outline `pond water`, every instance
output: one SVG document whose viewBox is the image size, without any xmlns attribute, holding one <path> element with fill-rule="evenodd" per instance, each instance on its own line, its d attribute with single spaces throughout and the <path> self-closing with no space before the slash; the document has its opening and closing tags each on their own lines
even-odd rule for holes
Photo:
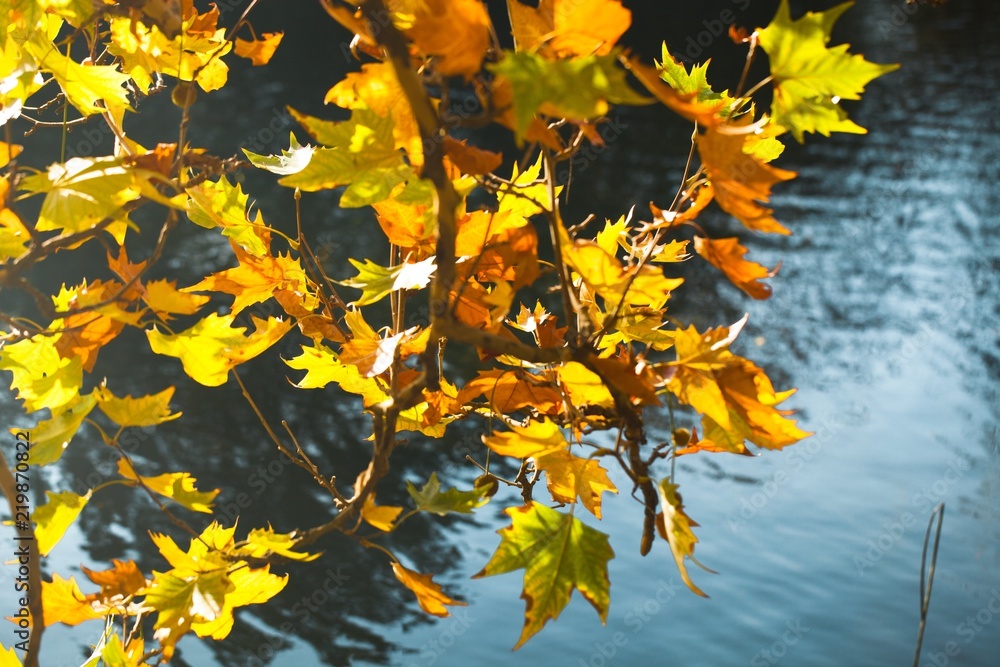
<svg viewBox="0 0 1000 667">
<path fill-rule="evenodd" d="M 691 269 L 672 312 L 703 327 L 751 317 L 736 349 L 768 369 L 777 386 L 800 388 L 789 402 L 815 437 L 787 450 L 751 458 L 703 455 L 679 461 L 677 474 L 688 513 L 700 523 L 697 555 L 717 576 L 692 567 L 692 576 L 711 599 L 700 599 L 683 588 L 664 542 L 644 558 L 637 553 L 642 511 L 626 493 L 607 499 L 601 529 L 610 532 L 616 558 L 611 562 L 612 602 L 606 627 L 578 594 L 558 620 L 512 655 L 522 623 L 521 573 L 470 581 L 496 547 L 503 503 L 495 502 L 475 520 L 412 520 L 388 541 L 409 565 L 429 572 L 469 604 L 444 620 L 427 619 L 395 582 L 383 558 L 343 540 L 324 542 L 325 557 L 308 568 L 292 568 L 290 585 L 275 602 L 240 617 L 229 641 L 207 644 L 185 639 L 177 665 L 499 665 L 513 662 L 571 667 L 619 664 L 708 665 L 910 665 L 918 626 L 921 547 L 931 507 L 947 503 L 921 665 L 1000 666 L 1000 284 L 1000 119 L 1000 10 L 994 2 L 955 0 L 943 9 L 907 8 L 903 1 L 875 0 L 849 11 L 837 35 L 874 62 L 902 62 L 903 69 L 874 83 L 853 116 L 871 134 L 814 140 L 791 148 L 780 164 L 801 174 L 772 198 L 778 216 L 796 235 L 786 238 L 748 237 L 752 258 L 770 266 L 783 261 L 770 301 L 752 302 L 708 270 Z M 191 470 L 205 486 L 221 486 L 220 514 L 232 519 L 240 492 L 251 500 L 239 513 L 245 527 L 271 521 L 279 531 L 319 523 L 330 511 L 321 493 L 277 456 L 234 386 L 207 391 L 143 349 L 144 337 L 134 336 L 102 353 L 101 372 L 131 394 L 178 384 L 174 404 L 185 416 L 144 436 L 137 450 L 146 470 Z M 227 152 L 242 141 L 276 150 L 293 124 L 280 110 L 284 100 L 303 100 L 302 111 L 322 114 L 321 94 L 343 74 L 342 38 L 312 4 L 263 3 L 257 27 L 287 29 L 283 76 L 267 79 L 243 68 L 192 122 L 195 140 Z M 619 111 L 620 134 L 570 191 L 570 212 L 617 216 L 632 206 L 669 198 L 683 168 L 688 128 L 663 121 L 664 111 Z M 289 345 L 243 374 L 271 421 L 286 419 L 319 459 L 339 462 L 345 479 L 364 462 L 366 419 L 325 392 L 290 392 L 275 354 L 294 357 L 298 349 Z M 94 499 L 47 565 L 65 575 L 116 558 L 136 558 L 146 569 L 162 564 L 143 531 L 172 529 L 140 496 L 111 488 Z M 455 428 L 443 445 L 415 440 L 398 452 L 399 471 L 382 485 L 388 501 L 405 501 L 402 480 L 423 480 L 435 469 L 452 484 L 467 485 L 475 473 L 462 463 L 466 452 L 480 446 L 476 430 Z M 733 1 L 688 8 L 668 21 L 659 2 L 636 6 L 635 48 L 653 56 L 659 40 L 693 35 L 728 6 L 748 25 L 764 25 L 777 3 Z M 335 208 L 335 196 L 305 197 L 306 223 L 331 251 L 330 271 L 342 276 L 345 256 L 381 257 L 369 217 Z M 85 431 L 67 452 L 63 475 L 49 480 L 57 490 L 106 476 L 112 453 Z M 192 230 L 175 242 L 169 273 L 197 278 L 225 264 L 227 247 Z M 43 665 L 77 665 L 96 628 L 47 631 Z M 260 174 L 246 178 L 269 223 L 288 227 L 292 198 Z M 733 226 L 719 213 L 706 220 L 717 236 Z M 722 39 L 708 50 L 722 61 L 736 53 Z M 308 72 L 291 64 L 313 53 Z M 15 408 L 6 392 L 0 404 L 11 415 Z M 175 123 L 168 107 L 150 109 Z"/>
</svg>

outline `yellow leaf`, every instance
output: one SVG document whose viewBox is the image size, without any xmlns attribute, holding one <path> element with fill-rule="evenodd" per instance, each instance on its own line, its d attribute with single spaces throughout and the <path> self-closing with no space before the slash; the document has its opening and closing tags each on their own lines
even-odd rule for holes
<svg viewBox="0 0 1000 667">
<path fill-rule="evenodd" d="M 595 405 L 610 409 L 614 407 L 614 400 L 611 394 L 598 375 L 588 369 L 581 363 L 573 361 L 565 364 L 557 369 L 558 377 L 572 404 L 577 405 Z"/>
<path fill-rule="evenodd" d="M 9 162 L 20 154 L 23 150 L 23 146 L 0 141 L 0 168 L 6 167 Z M 9 183 L 3 187 L 1 200 L 5 202 L 6 200 L 6 188 L 9 187 Z"/>
<path fill-rule="evenodd" d="M 393 523 L 401 513 L 403 508 L 394 506 L 376 506 L 373 496 L 369 495 L 365 501 L 361 511 L 361 515 L 364 520 L 374 527 L 385 532 L 391 532 L 394 528 Z"/>
<path fill-rule="evenodd" d="M 685 514 L 681 496 L 677 492 L 678 486 L 672 483 L 667 479 L 663 479 L 657 486 L 657 490 L 662 511 L 657 515 L 657 527 L 660 534 L 669 544 L 682 579 L 691 591 L 702 597 L 709 597 L 693 583 L 688 574 L 684 560 L 685 556 L 693 556 L 695 545 L 698 541 L 691 529 L 699 525 Z"/>
<path fill-rule="evenodd" d="M 80 396 L 78 400 L 58 415 L 47 420 L 42 421 L 31 429 L 32 445 L 28 460 L 29 465 L 42 466 L 51 464 L 59 460 L 71 440 L 75 435 L 86 417 L 96 405 L 96 397 L 94 392 L 84 396 Z"/>
<path fill-rule="evenodd" d="M 555 415 L 562 411 L 564 401 L 562 396 L 551 383 L 529 374 L 511 370 L 479 371 L 478 376 L 466 384 L 459 393 L 457 399 L 460 404 L 465 404 L 481 396 L 485 397 L 495 412 L 508 414 L 524 408 L 532 408 L 543 414 Z"/>
<path fill-rule="evenodd" d="M 156 353 L 180 358 L 186 374 L 205 386 L 218 386 L 224 384 L 231 369 L 259 355 L 275 343 L 291 329 L 291 321 L 272 318 L 265 320 L 251 317 L 256 330 L 249 336 L 243 336 L 244 327 L 231 328 L 234 315 L 222 316 L 213 313 L 182 333 L 170 335 L 160 332 L 155 326 L 146 332 L 152 351 Z"/>
<path fill-rule="evenodd" d="M 43 627 L 49 627 L 57 623 L 74 626 L 89 620 L 100 618 L 99 614 L 94 611 L 91 602 L 94 596 L 85 596 L 78 586 L 74 578 L 64 579 L 58 574 L 53 574 L 53 582 L 42 582 Z"/>
<path fill-rule="evenodd" d="M 57 46 L 47 39 L 43 31 L 37 31 L 30 40 L 24 43 L 24 48 L 57 82 L 62 89 L 70 103 L 84 116 L 106 112 L 106 108 L 96 103 L 102 100 L 107 107 L 115 107 L 130 108 L 127 90 L 123 87 L 129 76 L 120 72 L 115 65 L 82 65 L 62 54 Z"/>
<path fill-rule="evenodd" d="M 258 214 L 251 218 L 248 212 L 248 196 L 242 192 L 240 184 L 232 185 L 224 175 L 216 182 L 209 181 L 190 187 L 186 191 L 190 198 L 187 204 L 187 213 L 192 222 L 208 229 L 222 226 L 222 233 L 240 246 L 248 253 L 256 257 L 263 257 L 268 253 L 271 239 L 271 230 L 264 222 L 262 216 Z"/>
<path fill-rule="evenodd" d="M 210 637 L 216 640 L 224 639 L 230 632 L 234 624 L 233 609 L 252 604 L 263 604 L 282 591 L 288 582 L 288 575 L 281 576 L 270 573 L 270 564 L 262 568 L 243 568 L 235 569 L 228 575 L 233 589 L 225 595 L 223 608 L 217 618 L 211 621 L 193 622 L 191 627 L 199 637 Z"/>
<path fill-rule="evenodd" d="M 290 290 L 305 293 L 308 289 L 305 273 L 299 260 L 286 255 L 273 256 L 267 253 L 256 257 L 234 244 L 234 251 L 239 262 L 237 267 L 214 273 L 193 286 L 182 289 L 181 292 L 222 292 L 236 296 L 231 311 L 234 316 L 250 305 L 263 302 L 272 297 L 277 290 Z"/>
<path fill-rule="evenodd" d="M 54 493 L 46 490 L 47 503 L 36 509 L 33 514 L 33 518 L 36 524 L 35 531 L 39 552 L 43 556 L 47 556 L 65 533 L 68 528 L 76 519 L 91 497 L 91 490 L 84 497 L 71 492 Z"/>
<path fill-rule="evenodd" d="M 269 62 L 283 38 L 284 32 L 278 32 L 276 33 L 262 33 L 260 40 L 244 40 L 238 37 L 235 41 L 235 54 L 244 58 L 250 59 L 255 66 L 265 65 Z"/>
<path fill-rule="evenodd" d="M 6 648 L 0 645 L 0 667 L 23 667 L 23 665 L 13 648 Z"/>
<path fill-rule="evenodd" d="M 762 265 L 743 259 L 748 249 L 741 245 L 736 237 L 713 239 L 695 235 L 694 240 L 696 252 L 721 271 L 737 287 L 755 299 L 761 300 L 771 297 L 772 286 L 760 282 L 761 279 L 773 277 L 779 268 L 768 269 Z"/>
<path fill-rule="evenodd" d="M 81 571 L 94 583 L 101 586 L 101 598 L 105 600 L 119 596 L 123 599 L 134 594 L 147 585 L 145 577 L 134 561 L 130 560 L 125 562 L 114 559 L 112 561 L 113 567 L 107 570 L 95 571 L 81 565 Z"/>
<path fill-rule="evenodd" d="M 466 606 L 466 603 L 454 600 L 444 593 L 440 585 L 432 581 L 433 576 L 420 573 L 406 568 L 394 561 L 391 565 L 396 578 L 415 594 L 421 609 L 427 613 L 440 617 L 446 617 L 450 615 L 445 605 L 454 606 Z"/>
<path fill-rule="evenodd" d="M 200 493 L 195 486 L 196 479 L 186 472 L 167 473 L 154 477 L 147 477 L 139 476 L 125 459 L 119 459 L 118 464 L 118 471 L 125 478 L 134 481 L 140 481 L 144 486 L 157 493 L 173 500 L 179 504 L 193 511 L 212 514 L 212 502 L 221 490 L 217 489 Z"/>
<path fill-rule="evenodd" d="M 424 55 L 440 57 L 435 69 L 445 76 L 462 75 L 468 80 L 478 73 L 490 44 L 490 19 L 485 5 L 479 0 L 397 0 L 391 4 L 396 12 L 410 17 L 411 22 L 404 32 Z"/>
<path fill-rule="evenodd" d="M 175 391 L 175 387 L 170 387 L 154 395 L 149 395 L 139 398 L 128 396 L 117 398 L 106 388 L 102 387 L 97 390 L 98 406 L 107 417 L 122 427 L 138 427 L 155 425 L 178 418 L 182 413 L 171 413 L 169 406 L 170 401 Z"/>
<path fill-rule="evenodd" d="M 483 437 L 483 442 L 493 451 L 499 454 L 516 458 L 537 457 L 554 452 L 565 450 L 569 445 L 565 438 L 559 425 L 546 419 L 542 421 L 532 421 L 525 427 L 513 426 L 511 432 L 501 432 Z"/>
<path fill-rule="evenodd" d="M 295 551 L 298 541 L 289 534 L 276 534 L 270 526 L 266 529 L 262 528 L 251 530 L 246 539 L 247 545 L 240 550 L 240 554 L 263 559 L 273 553 L 278 554 L 290 560 L 308 562 L 319 558 L 320 554 Z"/>
<path fill-rule="evenodd" d="M 631 12 L 622 6 L 619 0 L 540 0 L 537 9 L 521 3 L 517 0 L 508 0 L 507 4 L 517 50 L 549 52 L 558 57 L 575 55 L 584 56 L 592 54 L 603 55 L 608 54 L 631 23 Z"/>
<path fill-rule="evenodd" d="M 363 339 L 353 339 L 343 345 L 340 357 L 341 363 L 348 364 L 355 366 L 362 377 L 368 378 L 377 376 L 388 370 L 393 361 L 397 346 L 404 335 L 403 332 L 387 338 Z"/>
<path fill-rule="evenodd" d="M 57 350 L 56 339 L 51 336 L 37 334 L 31 337 L 0 348 L 0 370 L 12 371 L 13 377 L 9 388 L 17 391 L 17 398 L 24 401 L 24 408 L 28 413 L 48 407 L 55 416 L 65 409 L 78 397 L 82 382 L 82 364 L 79 358 L 62 358 Z"/>
<path fill-rule="evenodd" d="M 150 308 L 164 321 L 172 320 L 171 314 L 182 315 L 193 315 L 204 305 L 209 302 L 210 297 L 186 293 L 176 288 L 176 281 L 170 281 L 164 279 L 151 281 L 145 284 L 145 294 L 143 299 Z"/>
<path fill-rule="evenodd" d="M 608 476 L 606 471 L 597 460 L 577 457 L 565 450 L 559 450 L 536 458 L 536 467 L 546 472 L 547 487 L 554 500 L 563 503 L 575 503 L 578 497 L 586 508 L 599 519 L 601 518 L 601 495 L 604 491 L 617 493 L 617 489 Z"/>
</svg>

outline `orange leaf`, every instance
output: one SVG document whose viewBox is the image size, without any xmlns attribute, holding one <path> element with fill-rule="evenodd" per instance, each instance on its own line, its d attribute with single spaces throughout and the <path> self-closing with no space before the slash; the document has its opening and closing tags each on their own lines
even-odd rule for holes
<svg viewBox="0 0 1000 667">
<path fill-rule="evenodd" d="M 575 503 L 578 496 L 586 509 L 600 519 L 601 515 L 601 493 L 606 492 L 617 493 L 617 489 L 608 476 L 606 471 L 597 460 L 578 457 L 564 450 L 560 450 L 543 455 L 536 458 L 537 469 L 546 471 L 547 488 L 555 501 L 563 503 Z"/>
<path fill-rule="evenodd" d="M 724 102 L 714 101 L 697 101 L 697 94 L 683 95 L 679 93 L 661 79 L 658 69 L 643 63 L 637 58 L 633 57 L 628 60 L 628 68 L 650 93 L 666 106 L 683 117 L 696 122 L 705 127 L 710 127 L 718 124 L 720 120 L 716 113 L 723 107 Z"/>
<path fill-rule="evenodd" d="M 654 387 L 655 380 L 646 366 L 637 374 L 637 369 L 631 361 L 613 358 L 601 358 L 591 355 L 589 361 L 599 372 L 601 376 L 615 387 L 635 399 L 639 405 L 660 405 L 660 401 L 656 395 Z"/>
<path fill-rule="evenodd" d="M 773 167 L 744 152 L 750 134 L 738 132 L 751 122 L 748 116 L 727 126 L 724 133 L 721 128 L 711 128 L 697 137 L 697 147 L 704 167 L 715 189 L 715 200 L 723 210 L 735 217 L 749 229 L 770 233 L 789 234 L 791 233 L 772 216 L 773 211 L 762 204 L 769 200 L 772 185 L 794 178 L 797 173 Z"/>
<path fill-rule="evenodd" d="M 465 174 L 487 174 L 499 168 L 504 160 L 502 154 L 467 145 L 466 139 L 459 141 L 446 135 L 443 140 L 444 151 L 448 158 Z"/>
<path fill-rule="evenodd" d="M 415 594 L 421 608 L 427 613 L 441 617 L 446 617 L 450 615 L 444 605 L 455 606 L 466 606 L 466 603 L 454 600 L 444 593 L 440 585 L 432 581 L 433 575 L 422 574 L 404 567 L 397 562 L 391 564 L 396 578 Z"/>
<path fill-rule="evenodd" d="M 57 623 L 74 626 L 89 620 L 100 618 L 99 614 L 94 611 L 91 603 L 96 596 L 83 594 L 73 577 L 67 580 L 54 573 L 52 582 L 42 582 L 43 627 L 49 627 Z"/>
<path fill-rule="evenodd" d="M 435 69 L 444 76 L 462 75 L 469 81 L 480 70 L 482 61 L 490 45 L 490 18 L 485 6 L 480 0 L 398 0 L 393 4 L 395 10 L 402 14 L 407 14 L 413 21 L 404 32 L 424 55 L 440 57 Z"/>
<path fill-rule="evenodd" d="M 622 6 L 620 0 L 539 0 L 537 9 L 521 3 L 517 0 L 508 0 L 508 8 L 517 50 L 522 51 L 538 51 L 544 55 L 568 56 L 607 55 L 631 24 L 631 12 Z"/>
<path fill-rule="evenodd" d="M 536 409 L 539 413 L 556 415 L 561 411 L 563 403 L 562 395 L 548 382 L 528 373 L 517 370 L 491 370 L 479 372 L 478 376 L 466 384 L 458 394 L 458 402 L 467 403 L 484 395 L 494 412 L 508 414 L 527 407 Z"/>
<path fill-rule="evenodd" d="M 405 334 L 400 333 L 386 338 L 371 338 L 367 339 L 355 338 L 344 344 L 340 356 L 341 363 L 355 365 L 362 377 L 373 377 L 379 375 L 388 370 L 392 363 L 397 347 Z"/>
<path fill-rule="evenodd" d="M 273 56 L 283 37 L 283 32 L 275 33 L 262 33 L 260 40 L 244 40 L 240 38 L 236 38 L 235 43 L 235 52 L 238 56 L 252 60 L 253 65 L 258 66 L 267 64 Z"/>
<path fill-rule="evenodd" d="M 146 586 L 146 579 L 134 561 L 130 560 L 126 562 L 112 559 L 113 568 L 101 571 L 95 571 L 81 565 L 81 570 L 90 580 L 101 587 L 101 599 L 106 599 L 116 596 L 128 597 Z"/>
<path fill-rule="evenodd" d="M 743 259 L 748 250 L 739 243 L 739 239 L 735 237 L 717 239 L 695 236 L 694 241 L 696 252 L 718 269 L 736 286 L 755 299 L 762 300 L 770 297 L 772 290 L 771 286 L 758 281 L 764 278 L 769 278 L 775 275 L 780 267 L 780 263 L 773 270 L 756 263 Z"/>
</svg>

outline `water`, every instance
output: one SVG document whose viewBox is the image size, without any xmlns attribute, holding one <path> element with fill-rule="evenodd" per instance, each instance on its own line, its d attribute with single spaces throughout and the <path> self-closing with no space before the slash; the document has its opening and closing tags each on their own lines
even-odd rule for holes
<svg viewBox="0 0 1000 667">
<path fill-rule="evenodd" d="M 771 301 L 754 303 L 706 269 L 692 268 L 674 312 L 702 327 L 752 318 L 736 349 L 767 368 L 777 387 L 800 387 L 790 402 L 814 437 L 794 447 L 752 459 L 719 455 L 683 458 L 677 470 L 688 512 L 700 523 L 697 555 L 716 575 L 690 568 L 709 601 L 685 590 L 662 541 L 645 559 L 638 555 L 641 512 L 626 493 L 607 499 L 601 529 L 610 532 L 616 557 L 611 563 L 612 603 L 606 627 L 577 595 L 561 617 L 512 656 L 522 621 L 521 573 L 471 581 L 496 546 L 503 502 L 494 502 L 476 521 L 415 519 L 388 540 L 407 565 L 428 572 L 469 604 L 442 621 L 425 618 L 392 577 L 384 557 L 343 540 L 324 543 L 325 558 L 308 568 L 292 568 L 290 585 L 276 602 L 241 615 L 228 642 L 183 641 L 178 664 L 243 666 L 265 662 L 302 665 L 395 664 L 404 665 L 547 664 L 555 667 L 614 664 L 717 665 L 894 665 L 911 663 L 917 626 L 921 545 L 930 508 L 943 500 L 947 505 L 921 665 L 1000 665 L 1000 467 L 997 382 L 1000 371 L 1000 219 L 1000 145 L 995 92 L 1000 84 L 1000 12 L 994 4 L 969 0 L 906 15 L 901 2 L 868 2 L 849 12 L 838 35 L 875 62 L 902 62 L 904 69 L 873 84 L 854 118 L 871 132 L 866 137 L 840 136 L 791 148 L 782 165 L 801 174 L 772 198 L 778 217 L 796 232 L 792 238 L 749 238 L 752 257 L 768 265 L 784 261 Z M 233 386 L 208 391 L 186 380 L 179 368 L 142 352 L 143 338 L 134 336 L 101 353 L 102 373 L 134 394 L 177 384 L 176 404 L 186 415 L 160 428 L 138 448 L 144 471 L 192 470 L 206 486 L 219 485 L 222 516 L 240 511 L 244 527 L 271 521 L 279 531 L 321 522 L 330 511 L 323 497 L 277 456 Z M 645 110 L 621 114 L 622 133 L 570 192 L 570 220 L 590 210 L 615 218 L 632 204 L 669 199 L 683 165 L 686 128 L 663 122 L 663 113 Z M 304 112 L 324 113 L 317 101 L 343 62 L 338 43 L 326 40 L 327 56 L 276 81 L 243 69 L 192 125 L 197 141 L 221 148 L 249 138 L 275 150 L 284 140 L 263 133 L 283 99 L 301 100 Z M 366 459 L 365 418 L 328 392 L 287 392 L 282 368 L 273 356 L 243 375 L 271 420 L 286 419 L 319 460 L 337 462 L 337 475 L 349 480 Z M 96 496 L 47 565 L 65 575 L 116 558 L 136 558 L 148 569 L 163 566 L 143 532 L 171 527 L 132 492 L 110 489 Z M 462 463 L 465 450 L 480 446 L 472 428 L 451 430 L 444 446 L 415 440 L 400 450 L 382 502 L 404 501 L 402 479 L 423 480 L 435 469 L 457 484 L 474 476 Z M 380 246 L 364 239 L 372 220 L 334 208 L 332 196 L 305 198 L 306 223 L 338 253 L 379 258 Z M 636 48 L 653 54 L 658 39 L 696 33 L 701 21 L 736 3 L 716 2 L 668 23 L 654 8 L 637 7 Z M 67 451 L 65 477 L 51 482 L 59 490 L 100 474 L 113 458 L 90 431 Z M 168 270 L 198 277 L 225 264 L 225 248 L 192 229 Z M 45 665 L 76 665 L 96 627 L 46 632 Z M 291 198 L 256 175 L 247 179 L 270 223 L 289 228 Z M 316 21 L 298 21 L 288 39 L 287 64 L 330 30 L 318 10 L 295 8 Z M 750 6 L 748 23 L 766 23 L 774 3 Z M 719 213 L 705 220 L 717 236 L 734 227 Z M 135 368 L 146 362 L 158 375 L 135 378 Z M 259 20 L 270 29 L 285 22 L 275 13 Z M 719 42 L 717 63 L 731 51 Z"/>
</svg>

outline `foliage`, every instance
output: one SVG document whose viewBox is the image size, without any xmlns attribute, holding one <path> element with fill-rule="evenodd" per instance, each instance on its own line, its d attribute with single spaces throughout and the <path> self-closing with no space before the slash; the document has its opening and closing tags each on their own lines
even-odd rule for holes
<svg viewBox="0 0 1000 667">
<path fill-rule="evenodd" d="M 331 89 L 325 99 L 350 114 L 339 122 L 291 111 L 301 127 L 282 154 L 217 156 L 187 143 L 187 129 L 198 95 L 225 87 L 231 56 L 264 66 L 281 45 L 282 33 L 255 33 L 244 18 L 223 28 L 218 8 L 201 11 L 189 0 L 90 3 L 11 0 L 0 11 L 4 179 L 0 183 L 0 288 L 28 293 L 35 311 L 1 314 L 0 363 L 26 414 L 33 417 L 31 466 L 55 465 L 81 428 L 93 428 L 119 455 L 118 476 L 82 495 L 58 490 L 33 515 L 40 552 L 48 555 L 91 500 L 110 484 L 133 486 L 189 534 L 186 551 L 170 535 L 150 534 L 167 565 L 144 573 L 132 560 L 84 574 L 100 590 L 86 594 L 72 577 L 43 582 L 26 664 L 35 664 L 45 626 L 104 620 L 91 664 L 140 666 L 169 661 L 185 634 L 224 639 L 234 624 L 234 610 L 278 596 L 288 578 L 271 570 L 319 557 L 313 544 L 335 530 L 388 557 L 387 566 L 427 613 L 444 617 L 456 602 L 427 574 L 408 569 L 379 539 L 418 513 L 470 513 L 499 498 L 498 484 L 518 490 L 496 552 L 477 577 L 524 569 L 525 622 L 518 647 L 560 614 L 575 589 L 606 619 L 611 593 L 607 564 L 614 555 L 609 540 L 577 506 L 600 520 L 604 493 L 630 492 L 645 514 L 639 549 L 645 555 L 659 533 L 691 591 L 704 595 L 685 569 L 697 543 L 669 461 L 682 455 L 781 449 L 807 436 L 780 406 L 795 390 L 777 391 L 761 368 L 732 351 L 744 322 L 701 331 L 668 315 L 667 304 L 684 279 L 666 276 L 662 266 L 701 257 L 752 298 L 768 299 L 773 270 L 749 260 L 738 237 L 713 238 L 698 219 L 712 201 L 751 231 L 788 234 L 767 204 L 773 187 L 796 176 L 770 164 L 782 151 L 786 134 L 863 132 L 838 104 L 896 66 L 872 64 L 829 42 L 832 25 L 851 3 L 793 20 L 786 0 L 765 29 L 730 35 L 748 49 L 745 75 L 733 91 L 712 89 L 706 64 L 686 67 L 663 45 L 661 63 L 646 64 L 617 44 L 632 18 L 618 0 L 542 0 L 536 8 L 508 0 L 516 50 L 502 50 L 480 0 L 365 0 L 360 9 L 321 0 L 330 16 L 356 35 L 353 45 L 364 64 Z M 144 331 L 150 350 L 206 387 L 237 383 L 272 442 L 331 498 L 330 520 L 287 532 L 213 524 L 199 533 L 169 507 L 210 514 L 217 491 L 198 485 L 196 471 L 140 471 L 120 442 L 125 428 L 154 426 L 182 416 L 170 408 L 176 387 L 151 384 L 149 396 L 126 396 L 92 376 L 99 354 L 128 328 Z M 600 127 L 613 106 L 658 104 L 693 123 L 691 158 L 673 201 L 594 227 L 563 220 L 558 172 L 588 144 L 602 145 Z M 238 375 L 237 367 L 292 338 L 302 353 L 285 361 L 298 390 L 339 386 L 338 399 L 371 415 L 370 462 L 348 489 L 329 475 L 335 463 L 311 459 L 292 434 L 280 435 L 264 420 Z M 378 491 L 403 432 L 438 440 L 463 419 L 488 424 L 475 488 L 444 490 L 436 472 L 421 488 L 407 484 L 414 508 L 377 504 Z M 341 207 L 372 207 L 391 248 L 387 259 L 350 259 L 353 267 L 330 277 L 301 229 L 300 193 L 339 189 Z M 113 155 L 64 159 L 36 172 L 9 137 L 13 123 L 29 123 L 29 131 L 103 122 L 117 138 Z M 148 278 L 150 269 L 177 248 L 172 232 L 189 223 L 229 240 L 235 264 L 192 285 Z M 294 194 L 295 225 L 266 222 L 231 175 L 252 167 L 270 172 Z M 32 285 L 29 272 L 99 243 L 108 248 L 106 264 L 51 296 Z M 138 101 L 166 90 L 184 115 L 175 135 L 153 147 L 132 139 Z M 700 430 L 676 426 L 667 441 L 650 443 L 644 415 L 664 406 L 700 416 Z M 509 129 L 525 154 L 518 163 L 476 146 L 476 129 L 490 123 Z M 483 366 L 467 382 L 449 360 L 462 346 L 477 350 Z M 747 88 L 747 72 L 761 48 L 769 58 L 770 76 Z M 448 105 L 457 91 L 477 97 L 477 113 L 456 115 Z M 426 305 L 431 321 L 407 328 L 406 310 Z M 240 317 L 263 302 L 275 304 L 281 316 Z M 156 246 L 136 263 L 134 238 L 152 236 Z M 769 109 L 753 96 L 770 84 L 775 97 Z M 618 489 L 608 474 L 621 469 L 632 488 Z M 543 476 L 554 507 L 535 498 Z M 207 305 L 218 298 L 233 298 L 226 314 Z M 13 650 L 2 652 L 2 664 L 20 664 Z M 62 114 L 56 123 L 35 118 L 44 112 Z M 134 631 L 152 617 L 152 636 Z M 380 532 L 361 538 L 362 521 Z"/>
</svg>

